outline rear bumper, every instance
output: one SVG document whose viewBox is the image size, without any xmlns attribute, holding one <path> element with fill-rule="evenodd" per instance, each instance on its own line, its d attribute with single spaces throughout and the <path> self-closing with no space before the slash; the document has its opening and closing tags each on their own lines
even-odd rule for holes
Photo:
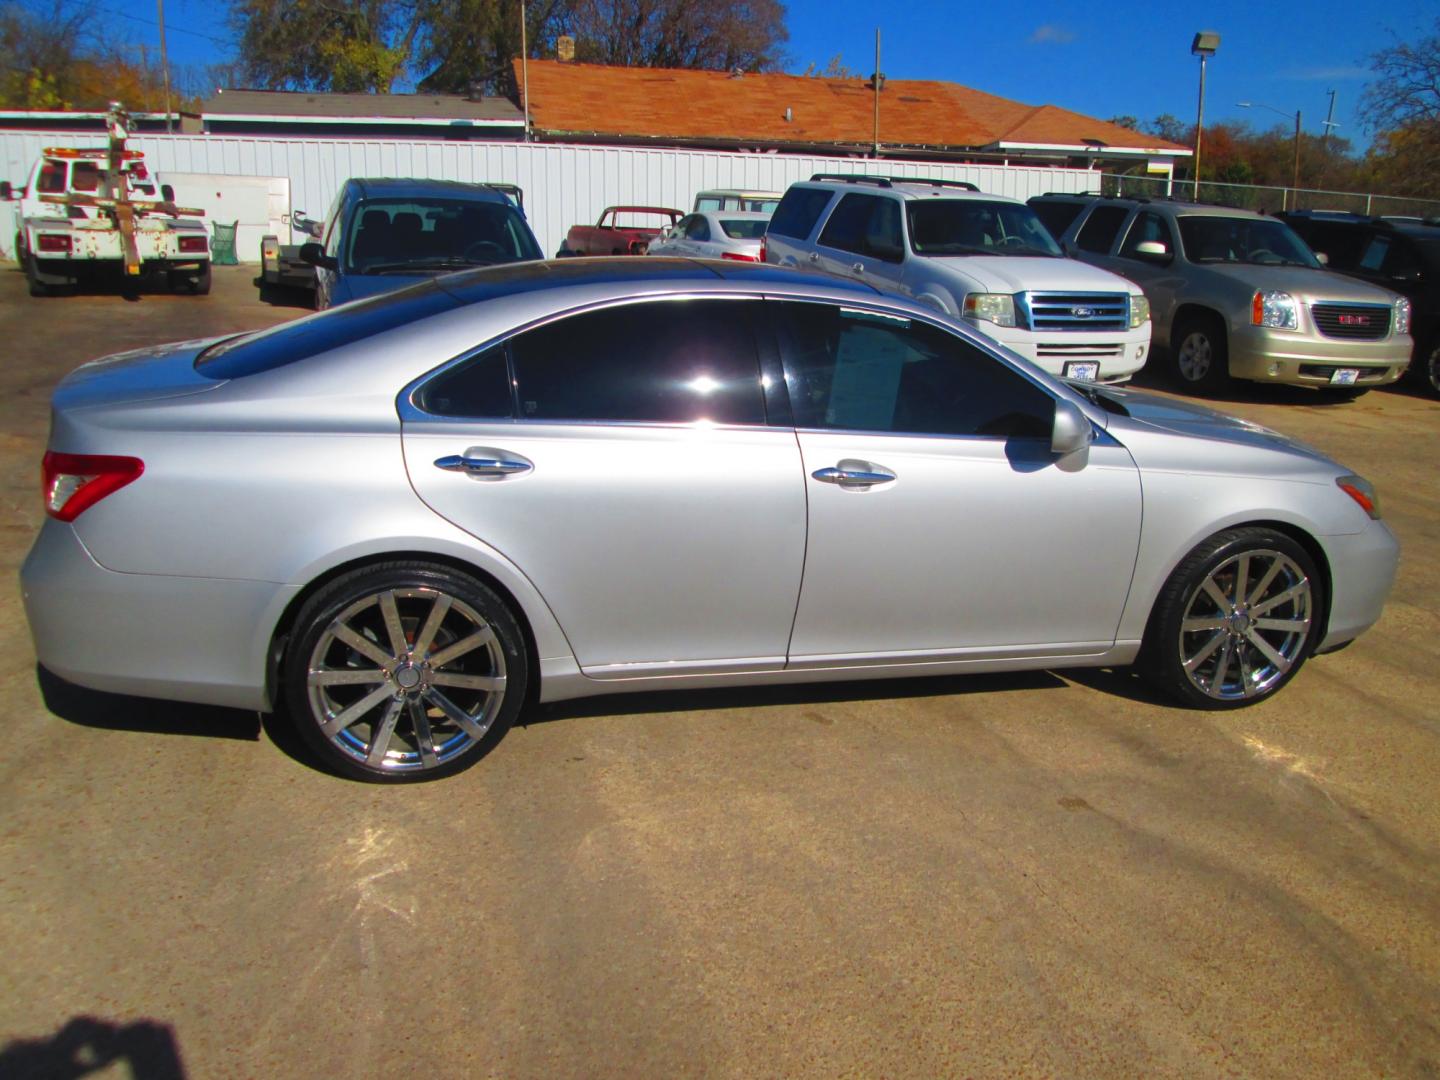
<svg viewBox="0 0 1440 1080">
<path fill-rule="evenodd" d="M 97 565 L 70 525 L 47 519 L 22 567 L 20 576 L 23 600 L 37 656 L 42 666 L 69 681 L 96 690 L 238 708 L 267 709 L 266 662 L 270 631 L 296 589 L 267 582 L 118 573 Z"/>
<path fill-rule="evenodd" d="M 1232 376 L 1250 380 L 1317 387 L 1330 385 L 1331 372 L 1337 369 L 1356 369 L 1358 373 L 1354 386 L 1374 386 L 1392 383 L 1402 376 L 1410 361 L 1413 345 L 1410 335 L 1394 335 L 1378 341 L 1360 341 L 1333 339 L 1246 325 L 1231 329 L 1229 344 L 1229 368 Z"/>
<path fill-rule="evenodd" d="M 1391 590 L 1398 567 L 1399 543 L 1384 521 L 1372 521 L 1364 531 L 1355 534 L 1323 537 L 1322 541 L 1332 570 L 1332 594 L 1326 635 L 1319 644 L 1319 651 L 1331 650 L 1355 638 L 1378 620 Z"/>
<path fill-rule="evenodd" d="M 38 258 L 35 262 L 36 279 L 42 284 L 59 285 L 69 284 L 81 279 L 124 276 L 124 265 L 120 257 L 113 258 L 55 259 Z M 142 275 L 175 271 L 201 273 L 210 261 L 208 254 L 204 256 L 167 258 L 146 258 L 142 260 Z"/>
</svg>

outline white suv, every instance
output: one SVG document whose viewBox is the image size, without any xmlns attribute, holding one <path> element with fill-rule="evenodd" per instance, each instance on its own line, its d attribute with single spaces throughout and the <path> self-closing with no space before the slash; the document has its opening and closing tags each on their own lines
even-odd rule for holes
<svg viewBox="0 0 1440 1080">
<path fill-rule="evenodd" d="M 953 181 L 819 174 L 788 189 L 769 224 L 762 250 L 765 261 L 782 266 L 820 270 L 863 281 L 885 291 L 896 292 L 973 322 L 982 332 L 1054 375 L 1112 383 L 1128 381 L 1144 364 L 1150 348 L 1151 328 L 1148 302 L 1138 286 L 1113 273 L 1067 259 L 1031 208 L 1015 200 L 981 193 L 971 184 Z"/>
</svg>

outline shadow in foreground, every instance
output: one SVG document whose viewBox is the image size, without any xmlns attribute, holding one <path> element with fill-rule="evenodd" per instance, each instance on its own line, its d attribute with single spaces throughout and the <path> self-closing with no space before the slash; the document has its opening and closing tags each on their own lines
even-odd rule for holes
<svg viewBox="0 0 1440 1080">
<path fill-rule="evenodd" d="M 1134 669 L 1126 667 L 1112 668 L 1083 668 L 1065 669 L 1064 674 L 1069 681 L 1103 693 L 1134 702 L 1168 708 L 1185 708 L 1180 702 L 1155 687 Z"/>
<path fill-rule="evenodd" d="M 86 1015 L 70 1019 L 58 1032 L 48 1038 L 14 1040 L 0 1049 L 0 1077 L 14 1080 L 73 1080 L 103 1072 L 118 1076 L 117 1065 L 128 1066 L 128 1075 L 138 1080 L 183 1080 L 185 1073 L 173 1029 L 162 1023 L 146 1019 L 119 1025 Z"/>
<path fill-rule="evenodd" d="M 77 686 L 37 665 L 37 679 L 45 706 L 55 716 L 72 723 L 97 729 L 258 741 L 261 727 L 257 712 L 106 693 Z"/>
</svg>

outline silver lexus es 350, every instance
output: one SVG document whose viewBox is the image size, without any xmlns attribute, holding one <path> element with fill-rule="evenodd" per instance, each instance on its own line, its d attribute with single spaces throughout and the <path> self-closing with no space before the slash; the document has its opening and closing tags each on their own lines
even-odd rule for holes
<svg viewBox="0 0 1440 1080">
<path fill-rule="evenodd" d="M 1399 554 L 1370 484 L 1318 453 L 1263 427 L 1139 392 L 1066 386 L 948 317 L 854 284 L 762 266 L 654 258 L 534 263 L 458 274 L 248 335 L 124 354 L 80 367 L 56 389 L 43 493 L 49 515 L 21 574 L 39 661 L 61 678 L 102 690 L 268 711 L 283 704 L 308 746 L 332 770 L 369 781 L 435 778 L 471 765 L 495 745 L 526 704 L 618 691 L 1135 664 L 1182 703 L 1206 709 L 1248 705 L 1276 693 L 1310 657 L 1348 643 L 1378 618 Z"/>
</svg>

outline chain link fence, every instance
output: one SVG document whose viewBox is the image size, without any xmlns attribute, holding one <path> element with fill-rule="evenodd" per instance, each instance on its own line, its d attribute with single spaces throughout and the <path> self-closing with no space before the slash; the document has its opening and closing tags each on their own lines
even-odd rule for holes
<svg viewBox="0 0 1440 1080">
<path fill-rule="evenodd" d="M 1198 202 L 1274 213 L 1282 210 L 1299 209 L 1346 211 L 1367 216 L 1399 216 L 1440 220 L 1440 201 L 1373 194 L 1203 182 L 1199 186 Z M 1157 197 L 1169 195 L 1188 200 L 1195 198 L 1193 182 L 1168 181 L 1164 178 L 1107 174 L 1103 177 L 1102 192 L 1106 196 Z"/>
</svg>

